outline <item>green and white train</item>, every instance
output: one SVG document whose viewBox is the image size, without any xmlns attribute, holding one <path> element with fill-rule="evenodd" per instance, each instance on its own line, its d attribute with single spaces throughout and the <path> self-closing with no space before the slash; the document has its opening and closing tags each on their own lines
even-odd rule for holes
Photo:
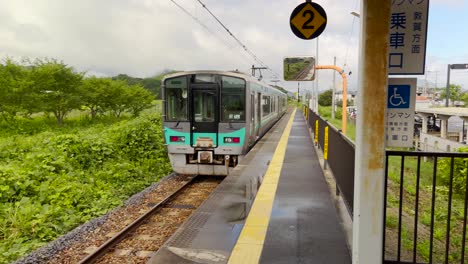
<svg viewBox="0 0 468 264">
<path fill-rule="evenodd" d="M 235 167 L 251 148 L 274 124 L 285 113 L 287 106 L 287 95 L 279 90 L 259 81 L 255 78 L 239 72 L 207 71 L 195 71 L 191 72 L 181 72 L 165 76 L 162 82 L 163 116 L 164 136 L 170 160 L 174 171 L 181 174 L 208 175 L 226 175 Z"/>
</svg>

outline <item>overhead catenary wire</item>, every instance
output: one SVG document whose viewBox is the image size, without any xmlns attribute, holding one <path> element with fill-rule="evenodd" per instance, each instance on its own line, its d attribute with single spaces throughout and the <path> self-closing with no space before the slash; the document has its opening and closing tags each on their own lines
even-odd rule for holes
<svg viewBox="0 0 468 264">
<path fill-rule="evenodd" d="M 211 34 L 217 38 L 222 42 L 228 47 L 231 49 L 232 48 L 231 46 L 227 44 L 227 42 L 222 39 L 216 34 L 199 19 L 195 16 L 193 15 L 183 7 L 173 0 L 169 0 L 173 3 L 187 15 L 190 17 L 207 31 Z"/>
<path fill-rule="evenodd" d="M 228 44 L 228 42 L 222 38 L 217 34 L 214 32 L 199 19 L 191 13 L 189 11 L 173 0 L 169 0 L 173 3 L 187 15 L 202 27 L 208 32 L 220 41 L 220 42 L 224 44 L 224 46 L 230 50 L 234 48 L 234 46 Z M 252 62 L 249 60 L 245 54 L 241 53 L 242 55 L 242 59 L 249 64 Z"/>
<path fill-rule="evenodd" d="M 272 74 L 274 78 L 278 79 L 279 74 L 275 72 L 266 64 L 261 60 L 249 49 L 248 49 L 246 45 L 242 42 L 228 29 L 226 25 L 219 20 L 208 8 L 201 0 L 197 0 L 208 13 L 220 24 L 235 41 L 242 47 L 244 51 L 250 55 L 254 60 L 256 62 L 262 66 L 267 68 L 268 71 Z"/>
</svg>

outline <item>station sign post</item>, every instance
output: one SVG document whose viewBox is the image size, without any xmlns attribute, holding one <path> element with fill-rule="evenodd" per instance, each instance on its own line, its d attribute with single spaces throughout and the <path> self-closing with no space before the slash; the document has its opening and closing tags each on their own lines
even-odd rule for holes
<svg viewBox="0 0 468 264">
<path fill-rule="evenodd" d="M 389 78 L 389 81 L 387 95 L 387 106 L 386 137 L 386 147 L 413 147 L 414 127 L 415 104 L 416 92 L 416 78 Z"/>
<path fill-rule="evenodd" d="M 391 9 L 389 29 L 388 70 L 388 75 L 423 75 L 425 71 L 425 63 L 427 32 L 429 0 L 408 1 L 406 0 L 394 0 L 391 4 Z"/>
</svg>

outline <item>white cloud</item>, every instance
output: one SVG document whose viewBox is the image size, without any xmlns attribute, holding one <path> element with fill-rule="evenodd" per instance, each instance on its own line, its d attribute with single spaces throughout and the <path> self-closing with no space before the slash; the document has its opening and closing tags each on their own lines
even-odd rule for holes
<svg viewBox="0 0 468 264">
<path fill-rule="evenodd" d="M 206 11 L 196 0 L 174 0 L 204 23 L 215 36 L 194 21 L 169 0 L 84 0 L 80 1 L 64 0 L 39 0 L 35 1 L 21 0 L 0 0 L 0 56 L 29 57 L 52 57 L 63 61 L 79 70 L 97 73 L 110 76 L 121 73 L 142 77 L 153 75 L 165 69 L 190 70 L 202 69 L 239 70 L 249 73 L 253 61 Z M 289 17 L 293 9 L 304 1 L 262 0 L 250 1 L 246 0 L 228 1 L 205 0 L 203 1 L 246 46 L 279 75 L 282 71 L 282 59 L 288 55 L 315 55 L 316 40 L 303 41 L 295 37 L 290 30 Z M 319 64 L 332 64 L 335 55 L 339 66 L 343 66 L 346 60 L 345 71 L 354 73 L 349 77 L 350 89 L 357 89 L 357 73 L 359 20 L 350 15 L 350 11 L 357 11 L 359 1 L 317 0 L 327 12 L 328 20 L 327 27 L 320 39 Z M 321 71 L 319 75 L 319 88 L 324 89 L 331 88 L 332 72 Z M 442 77 L 444 59 L 440 59 L 438 69 Z M 458 5 L 464 1 L 450 0 L 448 5 Z M 297 83 L 282 84 L 292 89 L 296 89 Z M 434 0 L 431 5 L 442 5 L 446 1 Z M 270 75 L 264 71 L 264 75 L 267 79 Z M 303 87 L 311 87 L 310 83 Z M 337 83 L 341 82 L 338 75 Z"/>
</svg>

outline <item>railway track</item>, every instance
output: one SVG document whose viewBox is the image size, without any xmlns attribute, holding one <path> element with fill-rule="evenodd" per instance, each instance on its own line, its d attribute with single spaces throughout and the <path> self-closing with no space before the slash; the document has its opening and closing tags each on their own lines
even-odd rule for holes
<svg viewBox="0 0 468 264">
<path fill-rule="evenodd" d="M 210 194 L 222 180 L 224 178 L 216 177 L 188 176 L 182 185 L 158 203 L 153 205 L 150 209 L 109 239 L 79 262 L 80 264 L 97 263 L 145 263 L 159 248 L 172 234 Z"/>
<path fill-rule="evenodd" d="M 298 74 L 296 75 L 295 79 L 305 79 L 311 70 L 312 69 L 312 65 L 310 66 L 309 66 L 304 69 Z"/>
</svg>

